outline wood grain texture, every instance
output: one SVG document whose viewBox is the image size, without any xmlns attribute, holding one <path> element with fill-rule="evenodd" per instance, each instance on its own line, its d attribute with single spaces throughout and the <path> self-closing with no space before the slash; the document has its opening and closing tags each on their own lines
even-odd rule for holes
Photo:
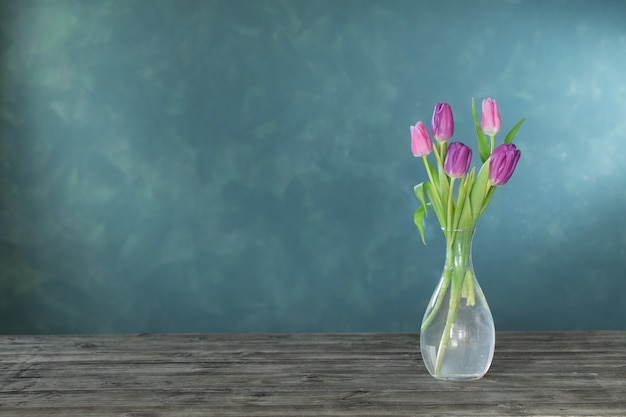
<svg viewBox="0 0 626 417">
<path fill-rule="evenodd" d="M 179 416 L 408 416 L 626 416 L 626 332 L 555 332 L 537 333 L 512 332 L 498 333 L 496 351 L 491 369 L 482 380 L 462 383 L 442 382 L 430 378 L 421 361 L 417 334 L 405 334 L 145 335 L 82 336 L 0 336 L 0 416 L 121 416 L 134 417 Z"/>
</svg>

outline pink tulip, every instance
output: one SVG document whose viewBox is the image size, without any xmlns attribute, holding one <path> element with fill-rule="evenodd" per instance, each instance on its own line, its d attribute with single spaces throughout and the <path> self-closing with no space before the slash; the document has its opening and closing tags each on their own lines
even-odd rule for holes
<svg viewBox="0 0 626 417">
<path fill-rule="evenodd" d="M 435 107 L 432 119 L 431 130 L 434 137 L 438 142 L 445 143 L 454 135 L 454 123 L 452 111 L 450 105 L 447 103 L 438 103 Z"/>
<path fill-rule="evenodd" d="M 490 136 L 494 136 L 500 131 L 501 127 L 501 120 L 498 107 L 495 99 L 487 98 L 482 101 L 482 105 L 481 128 L 486 135 Z"/>
<path fill-rule="evenodd" d="M 420 157 L 428 155 L 432 150 L 432 141 L 430 137 L 426 127 L 422 121 L 420 121 L 414 126 L 410 126 L 411 136 L 411 146 L 414 157 Z"/>
</svg>

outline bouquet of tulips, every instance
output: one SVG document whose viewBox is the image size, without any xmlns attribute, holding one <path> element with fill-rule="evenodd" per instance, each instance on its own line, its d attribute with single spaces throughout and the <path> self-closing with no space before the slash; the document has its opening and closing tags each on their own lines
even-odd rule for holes
<svg viewBox="0 0 626 417">
<path fill-rule="evenodd" d="M 428 306 L 421 325 L 422 353 L 430 373 L 439 378 L 451 369 L 444 370 L 444 360 L 456 318 L 460 311 L 476 311 L 487 309 L 483 294 L 477 284 L 471 263 L 471 242 L 476 223 L 491 201 L 496 188 L 507 183 L 515 170 L 521 154 L 512 141 L 525 119 L 516 124 L 505 137 L 502 144 L 495 146 L 495 137 L 501 129 L 501 121 L 498 107 L 495 100 L 488 98 L 482 101 L 482 115 L 479 123 L 474 100 L 472 100 L 472 110 L 478 142 L 478 149 L 482 165 L 477 174 L 475 167 L 470 170 L 473 150 L 461 142 L 449 142 L 454 132 L 453 114 L 449 104 L 441 102 L 435 106 L 431 127 L 434 142 L 422 121 L 411 127 L 411 143 L 413 155 L 423 159 L 428 179 L 414 187 L 415 194 L 421 205 L 414 213 L 414 221 L 425 245 L 424 218 L 430 209 L 435 211 L 446 240 L 446 262 L 440 283 Z M 427 158 L 432 152 L 435 158 L 435 166 Z M 434 360 L 428 346 L 436 346 Z M 430 329 L 431 322 L 437 325 Z M 493 322 L 489 312 L 491 327 Z"/>
<path fill-rule="evenodd" d="M 454 122 L 451 108 L 448 103 L 438 103 L 435 107 L 432 119 L 431 130 L 436 143 L 433 143 L 424 123 L 420 121 L 414 126 L 410 126 L 412 154 L 423 159 L 429 180 L 414 186 L 415 195 L 422 205 L 415 211 L 414 220 L 425 245 L 424 225 L 423 221 L 429 206 L 434 210 L 447 239 L 456 230 L 474 228 L 477 221 L 490 203 L 496 187 L 506 184 L 513 174 L 521 154 L 512 141 L 525 119 L 516 124 L 506 136 L 500 146 L 494 147 L 495 137 L 501 128 L 501 119 L 496 101 L 488 97 L 482 103 L 482 115 L 479 123 L 474 100 L 472 100 L 472 109 L 482 166 L 477 175 L 475 167 L 469 172 L 472 156 L 472 149 L 460 142 L 449 142 L 454 132 Z M 437 170 L 427 158 L 433 152 L 435 156 Z M 456 197 L 454 197 L 454 187 L 456 179 L 460 180 Z"/>
</svg>

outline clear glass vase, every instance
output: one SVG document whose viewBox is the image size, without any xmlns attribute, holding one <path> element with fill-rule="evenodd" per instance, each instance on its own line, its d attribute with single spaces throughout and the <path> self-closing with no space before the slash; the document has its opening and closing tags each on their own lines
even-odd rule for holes
<svg viewBox="0 0 626 417">
<path fill-rule="evenodd" d="M 423 360 L 428 371 L 435 379 L 461 381 L 478 379 L 485 375 L 492 361 L 495 345 L 495 327 L 489 307 L 474 273 L 472 262 L 472 241 L 475 229 L 451 230 L 443 230 L 446 237 L 446 257 L 444 269 L 438 285 L 431 298 L 423 318 L 420 334 L 420 348 Z"/>
</svg>

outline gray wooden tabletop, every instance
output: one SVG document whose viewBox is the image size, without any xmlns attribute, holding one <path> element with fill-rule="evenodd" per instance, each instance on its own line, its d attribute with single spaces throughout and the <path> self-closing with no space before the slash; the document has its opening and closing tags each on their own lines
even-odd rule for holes
<svg viewBox="0 0 626 417">
<path fill-rule="evenodd" d="M 0 416 L 123 416 L 132 417 L 167 416 L 445 416 L 626 416 L 626 332 L 507 332 L 497 334 L 496 351 L 491 369 L 482 380 L 462 383 L 436 381 L 428 375 L 419 355 L 419 339 L 417 334 L 248 334 L 188 335 L 0 336 Z"/>
</svg>

